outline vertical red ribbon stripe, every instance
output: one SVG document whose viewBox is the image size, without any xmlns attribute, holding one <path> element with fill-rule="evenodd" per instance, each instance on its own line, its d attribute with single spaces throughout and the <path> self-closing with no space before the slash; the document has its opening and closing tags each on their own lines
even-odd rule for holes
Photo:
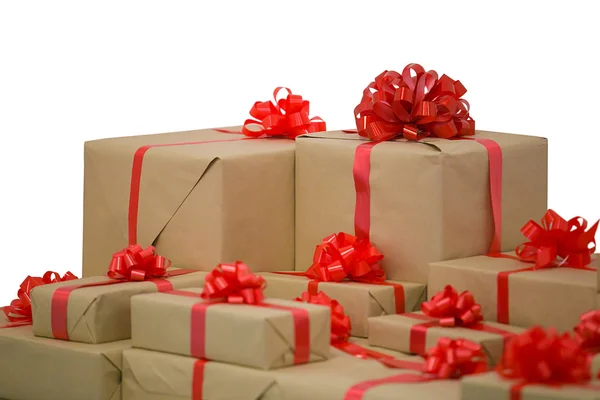
<svg viewBox="0 0 600 400">
<path fill-rule="evenodd" d="M 203 400 L 203 395 L 205 372 L 205 366 L 208 361 L 200 359 L 195 362 L 193 367 L 192 384 L 192 400 Z"/>
</svg>

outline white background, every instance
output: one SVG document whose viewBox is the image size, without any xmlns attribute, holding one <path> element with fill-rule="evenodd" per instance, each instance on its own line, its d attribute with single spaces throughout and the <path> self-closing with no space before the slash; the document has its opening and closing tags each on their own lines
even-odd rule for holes
<svg viewBox="0 0 600 400">
<path fill-rule="evenodd" d="M 312 114 L 325 118 L 330 129 L 354 128 L 353 109 L 360 99 L 362 90 L 383 69 L 400 70 L 411 61 L 463 81 L 478 128 L 543 136 L 550 140 L 549 205 L 567 218 L 579 215 L 593 221 L 600 217 L 598 186 L 600 63 L 598 59 L 599 13 L 593 1 L 498 2 L 424 1 L 216 1 L 0 1 L 0 172 L 2 176 L 0 306 L 14 298 L 19 284 L 28 274 L 37 275 L 47 270 L 81 272 L 83 163 L 83 141 L 99 138 L 242 124 L 254 100 L 268 100 L 274 87 L 284 85 L 311 101 Z"/>
</svg>

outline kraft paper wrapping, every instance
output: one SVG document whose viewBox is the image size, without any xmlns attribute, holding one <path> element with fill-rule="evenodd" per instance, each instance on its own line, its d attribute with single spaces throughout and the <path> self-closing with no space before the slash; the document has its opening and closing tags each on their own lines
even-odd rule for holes
<svg viewBox="0 0 600 400">
<path fill-rule="evenodd" d="M 375 379 L 402 374 L 416 374 L 414 372 L 388 368 L 374 361 L 343 357 L 336 357 L 327 361 L 268 371 L 263 371 L 210 361 L 204 364 L 204 379 L 202 383 L 202 398 L 212 400 L 343 400 L 345 392 L 354 385 L 369 379 Z M 193 371 L 196 360 L 188 357 L 134 349 L 124 353 L 123 398 L 133 400 L 192 400 Z M 447 380 L 427 383 L 389 384 L 378 386 L 367 391 L 362 400 L 398 400 L 435 399 L 460 400 L 459 382 Z"/>
<path fill-rule="evenodd" d="M 122 351 L 131 347 L 130 341 L 121 341 L 103 344 L 86 344 L 35 337 L 30 326 L 17 327 L 0 329 L 0 398 L 7 399 L 42 400 L 121 400 L 121 381 Z M 0 324 L 7 323 L 3 313 L 0 317 Z"/>
<path fill-rule="evenodd" d="M 257 271 L 293 270 L 294 242 L 294 141 L 286 139 L 259 139 L 177 146 L 153 147 L 146 152 L 143 159 L 136 241 L 144 247 L 155 244 L 158 253 L 187 268 L 210 271 L 219 262 L 241 259 Z M 85 142 L 83 277 L 103 274 L 113 253 L 128 246 L 128 213 L 134 153 L 142 146 L 148 145 L 217 140 L 232 140 L 246 137 L 242 135 L 222 133 L 209 129 L 108 139 Z"/>
<path fill-rule="evenodd" d="M 367 338 L 363 338 L 351 337 L 348 342 L 352 344 L 358 345 L 368 350 L 374 351 L 380 353 L 392 356 L 396 358 L 408 361 L 419 362 L 425 362 L 423 357 L 389 349 L 369 344 L 369 340 Z M 351 357 L 355 357 L 354 355 L 350 354 L 339 349 L 332 345 L 331 350 L 331 354 L 332 358 L 340 356 Z"/>
<path fill-rule="evenodd" d="M 272 369 L 294 364 L 295 336 L 294 318 L 289 310 L 285 310 L 242 304 L 214 304 L 206 308 L 205 337 L 205 358 L 216 361 L 224 362 L 262 369 Z M 132 339 L 134 347 L 183 355 L 193 355 L 191 351 L 191 334 L 192 306 L 204 301 L 198 298 L 163 293 L 149 294 L 132 298 Z M 329 358 L 330 329 L 330 308 L 322 306 L 286 300 L 266 299 L 265 303 L 307 310 L 309 315 L 310 361 L 321 361 Z M 199 293 L 202 289 L 184 289 Z"/>
<path fill-rule="evenodd" d="M 338 283 L 334 282 L 318 282 L 318 290 L 327 294 L 331 299 L 336 300 L 343 306 L 346 314 L 350 317 L 352 326 L 351 335 L 359 337 L 368 337 L 368 326 L 367 319 L 371 317 L 392 314 L 396 313 L 394 290 L 392 286 L 349 282 Z M 266 297 L 290 300 L 300 297 L 302 293 L 308 290 L 309 278 L 269 273 L 260 273 L 264 277 L 268 284 L 265 290 Z M 403 282 L 389 282 L 403 285 L 404 291 L 405 312 L 417 309 L 426 298 L 426 287 L 422 284 Z"/>
<path fill-rule="evenodd" d="M 76 289 L 70 293 L 67 309 L 67 330 L 70 341 L 89 343 L 102 343 L 125 339 L 129 339 L 131 335 L 130 310 L 130 300 L 133 295 L 156 292 L 158 287 L 150 281 L 143 282 L 130 282 Z M 98 276 L 69 281 L 50 284 L 35 287 L 31 293 L 33 320 L 33 331 L 36 336 L 53 338 L 52 321 L 52 298 L 57 288 L 106 281 L 110 278 Z M 166 279 L 176 288 L 195 286 L 203 287 L 205 272 L 194 272 L 189 274 L 171 277 Z"/>
<path fill-rule="evenodd" d="M 385 256 L 382 264 L 390 280 L 427 283 L 428 263 L 488 253 L 494 228 L 490 196 L 488 156 L 484 146 L 474 141 L 430 138 L 417 143 L 398 140 L 378 144 L 372 148 L 370 174 L 370 201 L 371 241 Z M 365 141 L 356 136 L 339 132 L 301 136 L 296 143 L 296 270 L 305 270 L 311 265 L 314 248 L 325 237 L 333 233 L 342 232 L 354 233 L 355 189 L 353 174 L 353 162 L 356 147 Z M 519 228 L 529 220 L 541 218 L 547 210 L 547 140 L 543 138 L 481 131 L 477 131 L 476 137 L 494 139 L 503 150 L 502 211 L 502 251 L 513 250 L 522 240 Z"/>
<path fill-rule="evenodd" d="M 510 386 L 518 382 L 504 379 L 494 372 L 487 373 L 470 376 L 461 379 L 461 400 L 509 400 L 513 398 L 510 395 Z M 520 400 L 555 400 L 572 399 L 585 400 L 600 400 L 600 383 L 597 381 L 593 381 L 589 384 L 598 388 L 594 390 L 572 386 L 552 387 L 540 385 L 529 385 L 523 388 L 521 392 Z"/>
<path fill-rule="evenodd" d="M 596 272 L 562 267 L 515 273 L 508 277 L 509 295 L 509 325 L 527 328 L 536 325 L 555 328 L 559 331 L 570 331 L 579 321 L 580 315 L 596 307 Z M 428 287 L 431 294 L 441 290 L 447 285 L 451 285 L 458 291 L 469 290 L 481 306 L 485 321 L 497 321 L 497 278 L 499 272 L 515 270 L 533 266 L 530 264 L 510 259 L 479 256 L 457 260 L 431 263 Z M 600 264 L 596 260 L 591 266 Z"/>
<path fill-rule="evenodd" d="M 369 345 L 387 348 L 401 352 L 411 353 L 411 328 L 416 325 L 426 323 L 427 321 L 412 318 L 408 315 L 391 315 L 379 317 L 369 318 Z M 445 337 L 452 339 L 464 338 L 481 345 L 488 359 L 488 363 L 492 366 L 501 360 L 504 347 L 504 337 L 500 334 L 481 331 L 459 327 L 440 327 L 432 326 L 427 328 L 426 335 L 425 351 L 436 345 L 439 339 Z M 522 333 L 525 329 L 512 326 L 490 322 L 483 322 L 487 326 L 516 334 Z"/>
</svg>

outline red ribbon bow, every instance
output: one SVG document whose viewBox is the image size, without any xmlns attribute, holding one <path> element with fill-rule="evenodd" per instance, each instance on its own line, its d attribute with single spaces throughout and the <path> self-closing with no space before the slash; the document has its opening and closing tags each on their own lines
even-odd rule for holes
<svg viewBox="0 0 600 400">
<path fill-rule="evenodd" d="M 9 306 L 4 307 L 3 311 L 10 323 L 6 326 L 14 326 L 27 325 L 32 323 L 32 318 L 31 299 L 30 294 L 32 289 L 38 286 L 54 283 L 79 279 L 75 275 L 70 272 L 65 273 L 62 277 L 57 273 L 52 271 L 48 271 L 41 277 L 36 277 L 28 276 L 21 284 L 17 294 L 17 299 L 13 300 Z"/>
<path fill-rule="evenodd" d="M 587 350 L 592 350 L 596 351 L 600 349 L 600 310 L 591 310 L 580 316 L 580 322 L 575 326 L 574 330 L 576 334 L 576 337 L 579 342 L 581 347 Z"/>
<path fill-rule="evenodd" d="M 347 278 L 354 281 L 368 283 L 385 281 L 386 277 L 384 271 L 379 263 L 384 257 L 365 237 L 360 239 L 347 233 L 337 233 L 323 239 L 322 243 L 317 246 L 313 258 L 313 264 L 306 272 L 306 276 L 315 280 L 328 282 L 332 281 L 338 282 Z"/>
<path fill-rule="evenodd" d="M 326 306 L 330 307 L 331 313 L 331 344 L 334 345 L 348 342 L 349 337 L 350 339 L 351 323 L 350 318 L 345 313 L 343 308 L 337 300 L 333 300 L 324 293 L 325 292 L 320 291 L 315 296 L 307 292 L 303 292 L 300 298 L 294 299 L 297 301 Z"/>
<path fill-rule="evenodd" d="M 164 277 L 167 273 L 167 269 L 171 266 L 171 261 L 164 257 L 157 255 L 154 247 L 150 246 L 144 249 L 138 244 L 134 244 L 114 254 L 109 266 L 108 277 L 114 279 L 123 279 L 131 281 L 141 281 L 152 278 L 157 278 Z"/>
<path fill-rule="evenodd" d="M 447 285 L 443 290 L 437 293 L 428 301 L 422 303 L 421 309 L 424 314 L 439 319 L 440 326 L 447 327 L 459 326 L 468 327 L 474 325 L 483 320 L 481 305 L 475 302 L 473 294 L 467 290 L 459 294 L 451 285 Z"/>
<path fill-rule="evenodd" d="M 452 340 L 448 338 L 440 338 L 435 346 L 426 353 L 425 358 L 424 372 L 435 375 L 437 377 L 442 379 L 459 378 L 465 375 L 483 372 L 487 371 L 487 363 L 485 354 L 481 345 L 464 339 Z"/>
<path fill-rule="evenodd" d="M 326 123 L 319 117 L 309 118 L 309 101 L 303 100 L 302 96 L 293 94 L 289 88 L 277 87 L 273 93 L 274 101 L 256 102 L 250 111 L 251 116 L 257 120 L 249 119 L 245 121 L 242 130 L 242 134 L 256 138 L 265 135 L 293 139 L 300 135 L 308 133 L 317 132 L 326 130 Z M 286 98 L 276 99 L 281 90 L 285 90 L 288 94 Z M 247 128 L 251 125 L 258 125 L 259 129 L 255 131 Z"/>
<path fill-rule="evenodd" d="M 234 264 L 220 264 L 211 271 L 205 278 L 205 282 L 201 298 L 239 304 L 260 304 L 264 298 L 263 290 L 265 285 L 264 277 L 253 274 L 250 270 L 248 266 L 237 260 Z"/>
<path fill-rule="evenodd" d="M 371 82 L 364 91 L 361 102 L 354 110 L 357 128 L 359 135 L 374 141 L 385 141 L 399 136 L 411 140 L 417 140 L 430 135 L 442 138 L 471 135 L 475 134 L 475 122 L 469 115 L 469 103 L 461 98 L 467 91 L 463 85 L 445 75 L 438 79 L 438 74 L 432 70 L 426 72 L 424 68 L 417 64 L 408 64 L 401 74 L 394 71 L 384 71 Z"/>
<path fill-rule="evenodd" d="M 517 247 L 516 254 L 521 260 L 535 263 L 537 268 L 542 268 L 555 266 L 556 258 L 559 257 L 564 261 L 560 264 L 576 268 L 583 268 L 591 263 L 591 255 L 595 252 L 596 244 L 594 237 L 599 223 L 598 221 L 586 231 L 587 221 L 579 216 L 567 221 L 552 210 L 548 210 L 542 219 L 542 225 L 532 220 L 525 224 L 521 231 L 530 241 Z"/>
<path fill-rule="evenodd" d="M 587 353 L 579 346 L 579 342 L 566 333 L 560 335 L 554 330 L 550 329 L 546 331 L 540 327 L 534 327 L 515 337 L 505 347 L 502 362 L 497 366 L 497 370 L 500 375 L 511 379 L 520 379 L 526 383 L 537 383 L 554 384 L 577 383 L 587 381 L 591 378 L 587 361 Z"/>
</svg>

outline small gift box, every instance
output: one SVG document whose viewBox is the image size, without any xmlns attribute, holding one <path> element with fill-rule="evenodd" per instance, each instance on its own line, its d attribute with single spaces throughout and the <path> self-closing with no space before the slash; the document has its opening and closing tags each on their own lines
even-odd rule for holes
<svg viewBox="0 0 600 400">
<path fill-rule="evenodd" d="M 0 398 L 5 399 L 46 400 L 52 399 L 69 400 L 121 400 L 121 381 L 122 351 L 132 346 L 129 340 L 95 345 L 34 337 L 31 326 L 0 327 Z M 0 325 L 7 325 L 10 323 L 1 312 Z"/>
<path fill-rule="evenodd" d="M 521 333 L 525 329 L 497 323 L 482 321 L 481 308 L 469 291 L 458 294 L 454 288 L 448 286 L 441 292 L 435 295 L 430 301 L 423 303 L 421 307 L 424 312 L 410 313 L 369 318 L 369 344 L 411 354 L 423 355 L 442 337 L 454 339 L 464 338 L 481 345 L 491 365 L 495 365 L 500 359 L 503 352 L 505 343 L 516 334 Z"/>
<path fill-rule="evenodd" d="M 206 272 L 200 272 L 175 268 L 167 270 L 168 260 L 156 255 L 153 248 L 143 249 L 139 246 L 131 246 L 121 252 L 115 254 L 108 275 L 60 282 L 35 287 L 31 292 L 31 304 L 33 316 L 33 332 L 37 336 L 88 343 L 102 343 L 131 338 L 130 307 L 130 300 L 133 295 L 137 294 L 171 290 L 184 287 L 202 286 Z"/>
<path fill-rule="evenodd" d="M 238 262 L 230 265 L 222 264 L 206 276 L 205 289 L 190 289 L 133 297 L 132 302 L 132 340 L 135 347 L 184 355 L 264 369 L 270 369 L 328 359 L 329 355 L 330 323 L 330 313 L 328 307 L 291 301 L 269 299 L 263 300 L 262 288 L 264 284 L 262 277 L 250 273 L 248 267 Z"/>
</svg>

